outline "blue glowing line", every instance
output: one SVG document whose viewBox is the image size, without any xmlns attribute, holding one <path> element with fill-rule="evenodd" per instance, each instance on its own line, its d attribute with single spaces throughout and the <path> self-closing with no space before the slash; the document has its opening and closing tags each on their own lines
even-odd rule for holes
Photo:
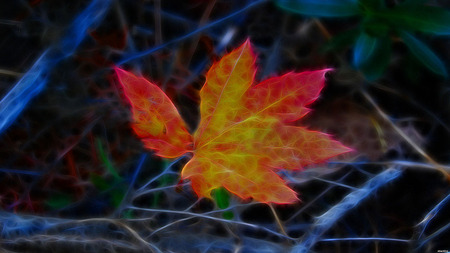
<svg viewBox="0 0 450 253">
<path fill-rule="evenodd" d="M 134 184 L 136 180 L 136 179 L 140 172 L 146 159 L 148 155 L 146 154 L 144 154 L 140 157 L 138 165 L 133 175 L 132 179 L 130 183 L 129 189 L 128 192 L 130 189 Z"/>
<path fill-rule="evenodd" d="M 128 209 L 142 211 L 146 212 L 161 213 L 166 213 L 175 214 L 186 215 L 193 218 L 197 217 L 210 220 L 217 221 L 225 223 L 234 224 L 243 226 L 262 230 L 277 236 L 281 238 L 286 238 L 284 239 L 292 240 L 292 238 L 283 234 L 277 232 L 265 227 L 254 224 L 241 221 L 233 220 L 229 220 L 212 216 L 208 215 L 215 213 L 220 213 L 224 210 L 217 210 L 204 213 L 198 213 L 185 211 L 181 211 L 164 209 L 140 208 L 142 207 L 129 206 Z"/>
<path fill-rule="evenodd" d="M 330 184 L 331 185 L 339 186 L 344 188 L 353 189 L 351 190 L 356 190 L 359 188 L 354 187 L 344 184 L 337 182 L 336 182 L 329 180 L 324 179 L 317 177 L 312 177 L 315 179 L 319 181 L 325 182 Z"/>
<path fill-rule="evenodd" d="M 332 161 L 328 162 L 329 164 L 348 165 L 392 165 L 410 167 L 424 168 L 435 169 L 437 168 L 437 166 L 432 164 L 409 161 L 403 160 L 391 160 L 393 161 L 374 162 L 362 161 L 350 162 L 336 161 Z M 450 166 L 443 165 L 439 164 L 438 166 L 443 169 L 447 171 L 450 171 Z M 367 174 L 368 173 L 363 170 L 359 170 L 363 173 Z"/>
<path fill-rule="evenodd" d="M 424 233 L 429 223 L 437 214 L 442 208 L 446 202 L 450 201 L 450 194 L 449 194 L 441 201 L 429 212 L 427 214 L 423 220 L 418 224 L 422 229 L 417 239 L 419 242 L 417 249 L 419 249 L 425 245 L 428 241 L 434 238 L 440 234 L 445 231 L 450 227 L 450 223 L 440 229 L 424 239 L 422 239 Z"/>
<path fill-rule="evenodd" d="M 375 237 L 360 238 L 356 237 L 358 238 L 337 238 L 321 239 L 318 241 L 324 242 L 343 241 L 389 241 L 402 242 L 409 243 L 412 241 L 404 239 L 389 238 Z"/>
<path fill-rule="evenodd" d="M 254 2 L 235 12 L 227 16 L 198 28 L 191 32 L 187 34 L 183 35 L 165 43 L 142 52 L 139 52 L 135 54 L 131 54 L 125 57 L 126 58 L 117 63 L 117 65 L 121 65 L 128 62 L 155 52 L 164 48 L 170 45 L 183 40 L 203 31 L 211 28 L 227 20 L 246 12 L 247 11 L 262 3 L 268 0 L 259 0 Z"/>
<path fill-rule="evenodd" d="M 286 252 L 286 248 L 278 244 L 265 240 L 247 237 L 246 238 L 242 238 L 242 240 L 243 244 L 241 250 L 238 252 L 259 253 L 265 253 L 282 252 Z"/>
<path fill-rule="evenodd" d="M 338 221 L 350 210 L 357 206 L 362 201 L 382 186 L 395 179 L 401 175 L 401 170 L 395 169 L 387 169 L 369 180 L 365 185 L 345 196 L 341 202 L 332 207 L 326 212 L 320 216 L 316 217 L 313 225 L 310 230 L 310 232 L 303 237 L 300 243 L 293 248 L 292 252 L 297 253 L 310 252 L 310 249 L 314 246 L 316 242 L 321 240 L 320 237 Z"/>
<path fill-rule="evenodd" d="M 424 245 L 429 241 L 438 236 L 449 229 L 450 227 L 450 223 L 447 223 L 446 225 L 442 227 L 438 230 L 429 236 L 424 239 L 424 240 L 420 242 L 420 246 L 417 248 L 421 248 Z"/>
<path fill-rule="evenodd" d="M 157 180 L 162 176 L 166 174 L 170 169 L 170 168 L 181 160 L 187 157 L 185 156 L 181 156 L 173 161 L 158 175 L 154 177 L 150 180 L 143 186 L 136 191 L 138 193 L 139 193 L 145 190 L 145 188 L 149 186 L 152 183 Z"/>
<path fill-rule="evenodd" d="M 139 160 L 139 162 L 133 174 L 131 181 L 128 186 L 127 192 L 125 194 L 123 198 L 119 208 L 116 209 L 115 215 L 120 215 L 121 211 L 122 212 L 124 205 L 126 205 L 130 195 L 132 189 L 139 174 L 142 169 L 144 163 L 148 155 L 146 154 L 142 154 Z"/>
<path fill-rule="evenodd" d="M 139 26 L 134 26 L 133 31 L 138 34 L 146 36 L 152 36 L 154 34 L 154 30 Z M 128 35 L 127 37 L 129 37 Z M 129 38 L 128 39 L 129 41 Z"/>
<path fill-rule="evenodd" d="M 78 15 L 72 23 L 66 35 L 61 42 L 61 49 L 65 57 L 70 56 L 84 39 L 90 27 L 97 26 L 102 19 L 108 9 L 111 2 L 110 0 L 93 0 L 85 10 Z"/>
<path fill-rule="evenodd" d="M 195 22 L 190 19 L 180 16 L 176 14 L 173 14 L 169 12 L 163 10 L 159 10 L 160 13 L 163 18 L 173 21 L 182 23 L 184 25 L 194 26 L 197 25 L 197 22 Z M 145 8 L 147 10 L 145 11 L 153 12 L 155 11 L 154 7 L 150 6 L 149 6 Z"/>
<path fill-rule="evenodd" d="M 52 226 L 57 223 L 52 221 L 56 221 L 57 219 L 46 218 L 45 220 L 36 217 L 30 216 L 18 216 L 18 215 L 2 211 L 0 211 L 1 237 L 4 238 L 9 238 L 17 236 L 25 235 L 29 235 L 41 232 L 46 230 L 52 227 Z"/>
<path fill-rule="evenodd" d="M 47 73 L 46 69 L 48 65 L 47 55 L 48 51 L 45 51 L 38 59 L 32 67 L 0 101 L 0 133 L 1 133 L 10 126 L 31 99 L 40 92 L 42 91 L 47 81 Z"/>
<path fill-rule="evenodd" d="M 31 175 L 36 176 L 44 174 L 41 172 L 29 171 L 13 169 L 6 169 L 0 168 L 0 172 L 10 173 L 17 174 Z"/>
<path fill-rule="evenodd" d="M 172 189 L 178 187 L 183 187 L 188 185 L 190 184 L 186 182 L 186 183 L 171 185 L 154 188 L 149 189 L 144 191 L 140 191 L 133 197 L 136 198 L 137 198 L 144 195 L 151 193 L 165 190 L 170 189 Z M 180 174 L 174 173 L 172 174 L 177 175 L 179 175 Z M 220 209 L 223 211 L 226 209 Z"/>
<path fill-rule="evenodd" d="M 305 210 L 311 206 L 317 201 L 320 199 L 327 193 L 336 186 L 334 185 L 329 185 L 326 189 L 316 196 L 310 201 L 304 205 L 293 215 L 288 219 L 287 218 L 286 222 L 289 222 L 300 214 L 304 212 L 304 210 Z M 350 176 L 350 171 L 348 172 L 337 180 L 336 182 L 338 182 L 343 181 L 349 174 Z M 288 175 L 290 174 L 288 173 L 287 173 Z"/>
<path fill-rule="evenodd" d="M 425 232 L 426 228 L 431 220 L 432 220 L 441 209 L 446 202 L 450 200 L 450 194 L 449 194 L 441 201 L 429 212 L 427 214 L 425 217 L 419 224 L 422 228 L 422 230 L 418 238 L 419 240 L 422 237 L 424 232 Z"/>
<path fill-rule="evenodd" d="M 71 55 L 87 34 L 87 29 L 100 21 L 110 3 L 110 0 L 94 0 L 74 21 L 70 26 L 66 35 L 60 40 L 60 46 L 54 46 L 44 52 L 33 65 L 30 69 L 11 89 L 0 101 L 0 134 L 4 132 L 15 120 L 30 101 L 34 97 L 40 93 L 44 88 L 47 82 L 47 78 L 52 68 L 61 60 Z"/>
</svg>

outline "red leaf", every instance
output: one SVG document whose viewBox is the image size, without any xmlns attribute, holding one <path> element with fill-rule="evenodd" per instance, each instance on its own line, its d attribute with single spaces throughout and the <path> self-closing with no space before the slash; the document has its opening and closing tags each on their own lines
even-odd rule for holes
<svg viewBox="0 0 450 253">
<path fill-rule="evenodd" d="M 245 108 L 242 103 L 242 98 L 247 90 L 252 84 L 256 70 L 254 65 L 255 58 L 248 39 L 245 43 L 235 50 L 222 58 L 219 62 L 214 63 L 206 75 L 206 82 L 200 92 L 201 101 L 200 108 L 201 120 L 198 128 L 194 136 L 196 146 L 200 145 L 204 142 L 218 134 L 221 128 L 226 127 L 233 123 L 234 117 L 240 117 L 242 112 Z"/>
<path fill-rule="evenodd" d="M 147 148 L 155 150 L 157 155 L 163 157 L 172 158 L 177 157 L 191 150 L 192 138 L 186 129 L 185 124 L 172 102 L 159 87 L 152 83 L 141 77 L 137 77 L 131 73 L 116 67 L 115 70 L 125 94 L 129 101 L 132 108 L 133 124 L 132 126 L 137 135 L 141 138 Z"/>
<path fill-rule="evenodd" d="M 263 114 L 278 117 L 285 122 L 295 121 L 303 116 L 310 111 L 305 106 L 315 101 L 318 97 L 324 85 L 324 75 L 332 69 L 323 69 L 323 70 L 295 73 L 291 72 L 280 77 L 274 77 L 266 80 L 248 90 L 246 97 L 246 106 L 255 114 Z"/>
<path fill-rule="evenodd" d="M 193 157 L 182 170 L 182 177 L 191 179 L 193 190 L 201 197 L 211 197 L 211 190 L 222 186 L 242 198 L 252 198 L 261 202 L 292 203 L 298 200 L 296 194 L 273 170 L 278 169 L 300 169 L 307 165 L 321 162 L 331 157 L 350 151 L 350 149 L 333 140 L 326 134 L 287 124 L 300 118 L 309 112 L 308 105 L 317 99 L 324 84 L 324 76 L 328 69 L 298 73 L 289 73 L 280 77 L 271 78 L 252 87 L 256 70 L 254 65 L 255 57 L 248 39 L 243 45 L 226 55 L 219 61 L 214 63 L 206 75 L 206 81 L 200 93 L 201 100 L 200 109 L 200 124 L 194 135 Z M 128 85 L 137 85 L 137 88 L 130 88 L 129 98 L 133 106 L 133 115 L 146 115 L 134 119 L 139 126 L 134 129 L 142 136 L 150 131 L 149 129 L 157 128 L 158 135 L 151 135 L 152 144 L 147 148 L 159 150 L 159 156 L 164 145 L 169 145 L 169 150 L 176 150 L 181 154 L 190 150 L 186 147 L 190 141 L 180 118 L 173 105 L 157 86 L 151 84 L 151 91 L 140 91 L 143 81 L 139 80 L 138 85 L 128 81 Z M 159 132 L 158 124 L 168 126 L 173 123 L 180 129 L 173 137 Z M 155 105 L 160 109 L 148 106 L 148 101 L 159 100 Z M 156 127 L 147 122 L 147 119 L 157 123 Z M 154 144 L 158 138 L 162 142 L 158 145 Z M 161 113 L 171 111 L 166 115 Z"/>
</svg>

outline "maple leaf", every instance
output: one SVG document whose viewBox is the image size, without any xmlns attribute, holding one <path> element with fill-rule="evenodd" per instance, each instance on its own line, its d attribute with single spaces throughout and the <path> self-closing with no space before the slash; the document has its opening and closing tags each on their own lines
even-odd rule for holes
<svg viewBox="0 0 450 253">
<path fill-rule="evenodd" d="M 189 135 L 184 123 L 172 102 L 156 85 L 116 67 L 117 75 L 132 106 L 133 120 L 133 127 L 138 136 L 142 138 L 146 147 L 157 151 L 157 155 L 167 157 L 175 157 L 191 151 L 194 157 L 183 167 L 181 177 L 188 178 L 198 196 L 211 198 L 211 191 L 222 186 L 242 198 L 252 198 L 258 202 L 291 203 L 298 201 L 296 193 L 275 173 L 274 169 L 301 169 L 307 165 L 321 162 L 327 159 L 352 150 L 332 139 L 326 134 L 288 124 L 297 120 L 311 111 L 306 106 L 316 100 L 324 85 L 325 75 L 330 69 L 297 73 L 291 72 L 279 77 L 270 78 L 257 85 L 253 85 L 256 70 L 255 63 L 256 57 L 252 50 L 249 39 L 243 45 L 226 55 L 219 61 L 213 64 L 206 75 L 206 81 L 200 92 L 200 123 L 193 136 Z"/>
<path fill-rule="evenodd" d="M 154 150 L 158 156 L 169 158 L 174 158 L 180 156 L 189 151 L 192 143 L 192 137 L 187 130 L 184 122 L 172 102 L 158 86 L 148 81 L 144 78 L 136 76 L 128 72 L 116 67 L 115 70 L 117 75 L 124 90 L 125 95 L 129 101 L 132 107 L 133 124 L 132 128 L 142 140 L 146 148 Z"/>
</svg>

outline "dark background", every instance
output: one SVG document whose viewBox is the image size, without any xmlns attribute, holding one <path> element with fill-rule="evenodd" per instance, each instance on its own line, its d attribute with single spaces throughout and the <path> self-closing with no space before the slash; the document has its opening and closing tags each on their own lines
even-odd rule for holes
<svg viewBox="0 0 450 253">
<path fill-rule="evenodd" d="M 450 89 L 448 79 L 431 71 L 418 60 L 395 34 L 390 35 L 392 53 L 385 71 L 377 78 L 370 79 L 352 63 L 354 43 L 330 46 L 329 40 L 362 24 L 359 17 L 315 18 L 290 12 L 269 1 L 71 1 L 0 1 L 0 94 L 3 98 L 0 107 L 0 218 L 3 251 L 9 252 L 221 252 L 299 252 L 301 247 L 316 252 L 433 252 L 449 249 L 449 192 Z M 279 172 L 298 193 L 303 202 L 291 205 L 267 205 L 231 196 L 229 207 L 222 211 L 213 200 L 198 199 L 187 181 L 180 181 L 179 172 L 188 159 L 170 160 L 158 158 L 145 149 L 130 127 L 130 112 L 111 67 L 116 65 L 152 80 L 168 94 L 193 132 L 199 120 L 198 93 L 204 82 L 204 75 L 212 63 L 244 42 L 249 37 L 258 55 L 257 81 L 291 71 L 314 70 L 329 67 L 334 68 L 318 101 L 312 106 L 313 112 L 298 124 L 332 134 L 334 138 L 355 149 L 353 153 L 299 172 Z M 439 57 L 447 70 L 450 57 L 448 37 L 417 33 L 418 37 Z M 430 5 L 448 9 L 444 1 L 427 1 Z M 403 2 L 386 1 L 387 6 L 393 7 Z"/>
</svg>

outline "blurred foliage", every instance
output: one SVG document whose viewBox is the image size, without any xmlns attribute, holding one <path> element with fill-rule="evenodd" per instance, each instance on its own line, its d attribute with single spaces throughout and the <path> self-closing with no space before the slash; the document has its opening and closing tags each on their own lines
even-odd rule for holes
<svg viewBox="0 0 450 253">
<path fill-rule="evenodd" d="M 425 0 L 408 0 L 398 3 L 388 4 L 383 0 L 328 0 L 324 1 L 302 0 L 276 0 L 276 5 L 285 10 L 307 16 L 323 18 L 333 18 L 356 17 L 360 20 L 359 25 L 332 38 L 325 49 L 336 50 L 348 45 L 353 45 L 353 66 L 362 71 L 368 80 L 375 80 L 382 76 L 391 61 L 391 40 L 401 39 L 413 55 L 426 67 L 435 73 L 448 78 L 448 73 L 444 64 L 436 54 L 426 44 L 416 37 L 416 33 L 426 33 L 434 35 L 450 35 L 450 12 L 440 7 L 427 5 Z"/>
<path fill-rule="evenodd" d="M 103 175 L 99 175 L 92 173 L 90 177 L 90 180 L 97 190 L 104 194 L 110 205 L 116 208 L 120 205 L 123 199 L 126 192 L 127 184 L 126 180 L 120 176 L 118 171 L 114 166 L 103 147 L 102 141 L 97 138 L 96 143 L 97 153 L 102 164 L 108 173 Z"/>
</svg>

